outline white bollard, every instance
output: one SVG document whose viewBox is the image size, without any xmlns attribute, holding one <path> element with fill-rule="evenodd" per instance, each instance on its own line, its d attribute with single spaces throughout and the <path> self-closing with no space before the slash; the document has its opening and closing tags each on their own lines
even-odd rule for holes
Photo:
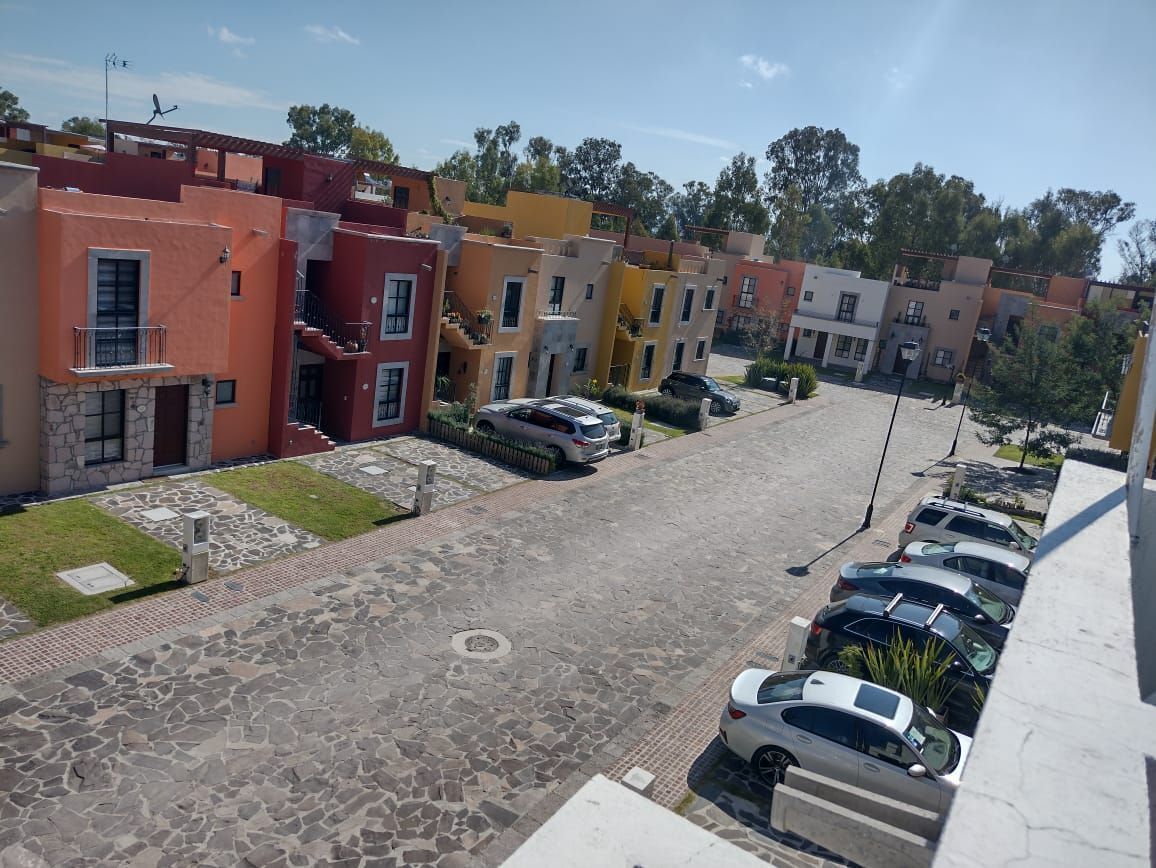
<svg viewBox="0 0 1156 868">
<path fill-rule="evenodd" d="M 797 670 L 804 656 L 807 636 L 811 622 L 801 617 L 793 617 L 789 623 L 787 640 L 784 658 L 781 669 L 784 671 Z M 814 661 L 810 661 L 813 666 Z"/>
<path fill-rule="evenodd" d="M 700 402 L 700 407 L 698 417 L 698 426 L 699 430 L 704 430 L 708 427 L 712 400 L 708 398 L 703 398 Z"/>
<path fill-rule="evenodd" d="M 422 515 L 432 511 L 433 499 L 436 489 L 436 462 L 431 460 L 424 460 L 419 463 L 413 508 L 414 515 Z"/>
<path fill-rule="evenodd" d="M 952 403 L 957 404 L 961 403 L 964 389 L 964 382 L 957 382 L 954 388 L 952 398 Z"/>
<path fill-rule="evenodd" d="M 788 403 L 795 403 L 796 401 L 799 382 L 799 377 L 792 377 L 790 381 L 788 397 Z"/>
<path fill-rule="evenodd" d="M 965 479 L 967 467 L 966 463 L 961 462 L 955 466 L 949 492 L 949 498 L 954 500 L 959 498 Z"/>
<path fill-rule="evenodd" d="M 634 414 L 632 418 L 629 440 L 629 450 L 635 451 L 641 448 L 643 439 L 645 415 L 645 406 L 643 402 L 636 402 L 636 406 Z"/>
<path fill-rule="evenodd" d="M 863 381 L 866 371 L 866 362 L 859 362 L 856 367 L 856 371 L 854 377 L 854 382 L 859 383 Z"/>
</svg>

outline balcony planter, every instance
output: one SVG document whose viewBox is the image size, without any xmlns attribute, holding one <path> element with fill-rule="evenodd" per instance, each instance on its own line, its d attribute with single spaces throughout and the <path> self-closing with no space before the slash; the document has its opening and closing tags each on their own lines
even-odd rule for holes
<svg viewBox="0 0 1156 868">
<path fill-rule="evenodd" d="M 344 352 L 349 353 L 355 353 L 359 351 L 358 345 L 356 341 L 352 340 L 347 340 L 344 345 Z"/>
<path fill-rule="evenodd" d="M 490 323 L 493 318 L 492 312 L 486 309 L 482 309 L 477 314 L 478 323 L 482 325 L 486 325 Z"/>
</svg>

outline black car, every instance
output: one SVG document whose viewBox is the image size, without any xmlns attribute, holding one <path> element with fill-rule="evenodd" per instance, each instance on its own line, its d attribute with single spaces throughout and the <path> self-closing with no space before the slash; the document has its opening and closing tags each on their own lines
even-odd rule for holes
<svg viewBox="0 0 1156 868">
<path fill-rule="evenodd" d="M 829 601 L 837 602 L 858 594 L 880 595 L 889 599 L 900 593 L 906 600 L 934 606 L 942 604 L 948 612 L 959 617 L 997 650 L 1003 649 L 1016 612 L 1015 608 L 962 574 L 939 568 L 912 564 L 873 562 L 849 562 L 842 566 L 830 592 Z"/>
<path fill-rule="evenodd" d="M 818 612 L 811 625 L 806 646 L 806 657 L 809 664 L 837 671 L 845 668 L 838 656 L 840 649 L 850 645 L 887 647 L 897 634 L 921 649 L 931 640 L 940 640 L 943 658 L 949 663 L 947 678 L 954 687 L 947 701 L 947 722 L 952 728 L 971 735 L 978 720 L 978 692 L 987 693 L 998 661 L 998 652 L 972 629 L 942 606 L 931 606 L 907 600 L 901 593 L 892 598 L 862 594 L 826 606 Z"/>
<path fill-rule="evenodd" d="M 737 395 L 724 389 L 712 378 L 708 376 L 683 372 L 673 372 L 662 380 L 659 389 L 661 394 L 697 402 L 704 398 L 711 398 L 710 412 L 714 414 L 737 411 L 740 407 L 741 403 Z"/>
</svg>

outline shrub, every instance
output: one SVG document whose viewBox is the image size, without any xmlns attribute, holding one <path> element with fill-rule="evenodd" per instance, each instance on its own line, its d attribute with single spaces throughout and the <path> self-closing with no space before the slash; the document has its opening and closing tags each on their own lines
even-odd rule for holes
<svg viewBox="0 0 1156 868">
<path fill-rule="evenodd" d="M 1070 459 L 1120 471 L 1127 471 L 1128 455 L 1106 450 L 1084 447 L 1070 447 L 1065 454 L 1065 460 Z"/>
<path fill-rule="evenodd" d="M 650 395 L 644 396 L 630 392 L 620 386 L 612 385 L 602 395 L 602 402 L 618 408 L 633 412 L 638 401 L 644 401 L 646 408 L 646 415 L 651 418 L 678 427 L 690 430 L 698 430 L 698 411 L 699 407 L 697 403 L 676 398 L 659 395 Z"/>
<path fill-rule="evenodd" d="M 790 379 L 799 377 L 797 399 L 807 399 L 816 392 L 818 381 L 814 367 L 810 364 L 785 362 L 765 357 L 756 360 L 747 367 L 745 375 L 745 385 L 756 388 L 763 388 L 763 379 L 772 378 L 779 381 L 779 391 L 788 392 Z"/>
<path fill-rule="evenodd" d="M 556 469 L 555 457 L 552 452 L 532 442 L 511 439 L 496 433 L 484 433 L 471 428 L 465 406 L 455 403 L 445 410 L 431 411 L 427 414 L 431 421 L 440 423 L 459 431 L 468 433 L 471 437 L 503 445 L 513 450 L 545 459 Z"/>
<path fill-rule="evenodd" d="M 887 647 L 847 645 L 839 653 L 840 660 L 847 665 L 850 674 L 868 680 L 906 695 L 916 703 L 941 713 L 955 686 L 945 678 L 950 665 L 941 654 L 942 642 L 933 639 L 920 649 L 896 632 L 893 640 Z"/>
</svg>

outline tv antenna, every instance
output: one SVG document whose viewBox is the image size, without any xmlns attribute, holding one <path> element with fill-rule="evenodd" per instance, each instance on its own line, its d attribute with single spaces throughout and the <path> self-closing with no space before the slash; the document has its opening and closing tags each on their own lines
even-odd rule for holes
<svg viewBox="0 0 1156 868">
<path fill-rule="evenodd" d="M 178 109 L 180 106 L 175 105 L 166 110 L 162 110 L 158 97 L 155 93 L 152 96 L 154 108 L 152 117 L 145 124 L 149 124 L 158 117 L 162 118 L 169 113 Z"/>
<path fill-rule="evenodd" d="M 104 78 L 105 92 L 105 119 L 109 119 L 109 83 L 108 74 L 111 69 L 127 69 L 131 67 L 131 62 L 125 59 L 120 58 L 114 53 L 110 53 L 105 56 L 105 74 Z"/>
</svg>

